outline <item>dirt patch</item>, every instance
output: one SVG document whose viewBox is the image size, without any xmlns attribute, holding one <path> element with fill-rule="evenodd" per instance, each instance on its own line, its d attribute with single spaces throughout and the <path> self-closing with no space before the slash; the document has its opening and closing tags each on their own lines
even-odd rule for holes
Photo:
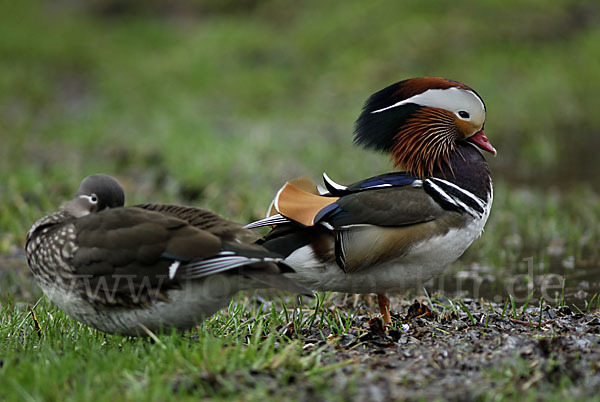
<svg viewBox="0 0 600 402">
<path fill-rule="evenodd" d="M 305 349 L 324 347 L 332 352 L 329 363 L 351 360 L 357 362 L 364 370 L 364 375 L 355 380 L 359 395 L 370 400 L 385 400 L 401 398 L 434 398 L 468 400 L 488 396 L 498 390 L 506 393 L 506 387 L 520 393 L 536 389 L 543 395 L 561 387 L 572 390 L 573 394 L 582 398 L 596 396 L 600 385 L 600 315 L 599 311 L 582 313 L 573 311 L 568 307 L 545 306 L 541 311 L 537 308 L 518 309 L 516 317 L 501 304 L 463 299 L 465 309 L 445 309 L 436 304 L 436 311 L 431 311 L 426 304 L 404 302 L 394 317 L 395 328 L 383 331 L 378 319 L 368 315 L 357 315 L 349 332 L 330 336 L 325 340 L 315 331 L 301 329 L 301 338 L 306 342 Z"/>
</svg>

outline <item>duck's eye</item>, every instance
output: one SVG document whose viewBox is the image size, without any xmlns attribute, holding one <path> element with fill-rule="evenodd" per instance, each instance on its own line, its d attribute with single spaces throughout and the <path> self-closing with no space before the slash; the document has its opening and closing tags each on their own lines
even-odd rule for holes
<svg viewBox="0 0 600 402">
<path fill-rule="evenodd" d="M 468 119 L 470 116 L 468 112 L 464 111 L 459 111 L 458 113 L 459 117 L 460 117 L 464 119 Z"/>
<path fill-rule="evenodd" d="M 98 202 L 98 198 L 96 194 L 91 194 L 90 199 L 90 201 L 94 204 L 96 204 Z"/>
</svg>

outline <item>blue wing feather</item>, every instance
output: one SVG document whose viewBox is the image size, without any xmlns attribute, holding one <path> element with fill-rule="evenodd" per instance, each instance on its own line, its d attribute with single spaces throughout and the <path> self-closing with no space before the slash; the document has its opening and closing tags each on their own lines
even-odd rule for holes
<svg viewBox="0 0 600 402">
<path fill-rule="evenodd" d="M 353 190 L 356 188 L 362 190 L 385 187 L 399 187 L 411 185 L 420 179 L 414 176 L 404 172 L 400 172 L 396 173 L 390 173 L 369 178 L 348 186 L 348 190 Z"/>
<path fill-rule="evenodd" d="M 188 258 L 181 257 L 170 253 L 164 252 L 163 252 L 160 257 L 163 258 L 170 260 L 183 262 L 187 262 L 192 261 Z"/>
</svg>

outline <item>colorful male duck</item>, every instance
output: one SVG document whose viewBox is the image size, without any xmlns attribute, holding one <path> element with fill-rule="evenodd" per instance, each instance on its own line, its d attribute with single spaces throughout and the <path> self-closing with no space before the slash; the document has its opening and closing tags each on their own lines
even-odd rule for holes
<svg viewBox="0 0 600 402">
<path fill-rule="evenodd" d="M 461 83 L 438 77 L 424 77 L 400 81 L 374 94 L 367 100 L 355 126 L 354 142 L 367 148 L 390 153 L 395 167 L 400 166 L 404 171 L 375 176 L 347 186 L 335 183 L 324 174 L 325 189 L 319 191 L 311 180 L 304 178 L 288 181 L 276 194 L 266 219 L 250 224 L 248 228 L 270 225 L 274 227 L 258 244 L 285 257 L 285 262 L 297 271 L 289 276 L 312 290 L 357 293 L 376 293 L 384 322 L 390 324 L 389 300 L 384 294 L 417 286 L 440 274 L 465 251 L 482 232 L 492 205 L 492 184 L 488 166 L 480 150 L 496 153 L 483 131 L 486 109 L 482 99 L 474 90 Z"/>
<path fill-rule="evenodd" d="M 126 335 L 145 335 L 149 332 L 173 327 L 182 331 L 192 327 L 224 306 L 238 290 L 271 287 L 275 287 L 294 292 L 307 293 L 306 289 L 281 274 L 294 271 L 282 262 L 280 256 L 254 243 L 259 236 L 235 223 L 201 209 L 170 205 L 146 204 L 133 207 L 124 207 L 124 193 L 118 182 L 108 175 L 92 175 L 83 180 L 74 199 L 70 201 L 58 212 L 45 217 L 36 222 L 28 233 L 25 247 L 28 263 L 39 285 L 45 294 L 67 314 L 87 325 L 105 332 Z"/>
</svg>

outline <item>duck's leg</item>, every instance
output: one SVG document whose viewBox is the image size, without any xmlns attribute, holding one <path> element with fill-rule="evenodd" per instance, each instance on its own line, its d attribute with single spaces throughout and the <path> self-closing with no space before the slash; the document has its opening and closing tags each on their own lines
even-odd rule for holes
<svg viewBox="0 0 600 402">
<path fill-rule="evenodd" d="M 390 300 L 383 294 L 377 294 L 377 299 L 380 310 L 382 317 L 382 319 L 385 325 L 391 325 L 390 304 Z"/>
</svg>

